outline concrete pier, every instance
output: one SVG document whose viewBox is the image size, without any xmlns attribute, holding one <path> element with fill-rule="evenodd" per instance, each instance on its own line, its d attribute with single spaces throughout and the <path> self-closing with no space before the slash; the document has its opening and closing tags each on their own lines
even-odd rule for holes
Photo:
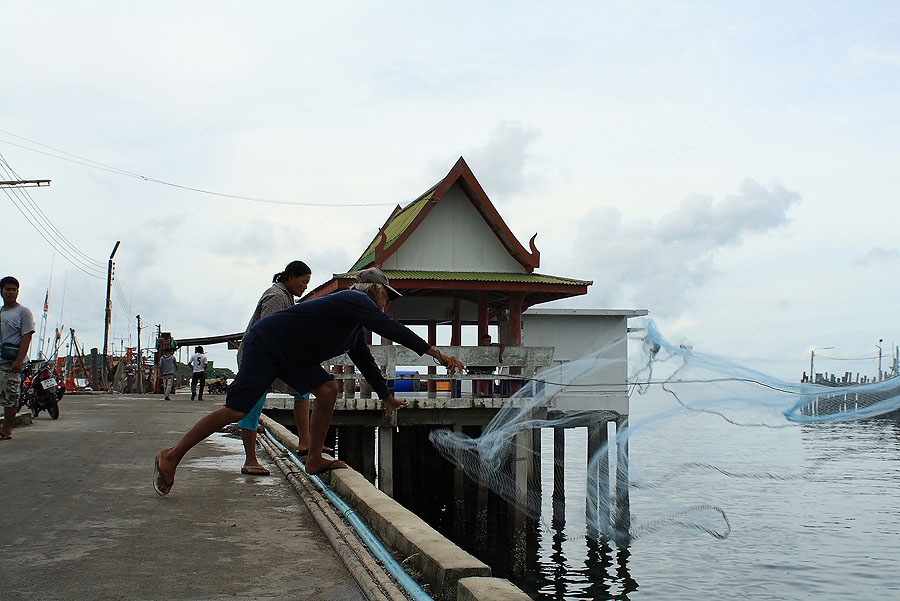
<svg viewBox="0 0 900 601">
<path fill-rule="evenodd" d="M 4 601 L 45 600 L 167 599 L 174 600 L 219 599 L 347 600 L 362 601 L 365 597 L 305 507 L 282 477 L 250 477 L 239 474 L 244 457 L 240 441 L 218 433 L 194 449 L 180 466 L 171 495 L 160 499 L 151 488 L 155 452 L 174 443 L 197 419 L 218 407 L 216 399 L 193 403 L 181 394 L 169 403 L 156 396 L 68 395 L 61 401 L 61 417 L 55 421 L 42 414 L 29 426 L 14 429 L 12 441 L 0 441 L 0 564 L 7 566 L 2 579 Z M 264 452 L 259 459 L 274 471 Z"/>
</svg>

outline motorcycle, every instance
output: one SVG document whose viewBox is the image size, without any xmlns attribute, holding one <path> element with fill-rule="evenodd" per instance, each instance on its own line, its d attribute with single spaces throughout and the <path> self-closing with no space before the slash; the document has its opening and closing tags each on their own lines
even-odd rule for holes
<svg viewBox="0 0 900 601">
<path fill-rule="evenodd" d="M 228 385 L 227 380 L 220 378 L 215 380 L 207 385 L 208 392 L 211 394 L 224 394 L 227 390 Z"/>
<path fill-rule="evenodd" d="M 29 407 L 33 418 L 37 417 L 41 411 L 46 410 L 49 416 L 54 420 L 59 418 L 59 402 L 66 391 L 65 385 L 57 381 L 48 367 L 45 363 L 36 368 L 32 365 L 28 365 L 23 371 L 25 378 L 22 384 L 23 388 L 21 395 L 21 404 Z"/>
</svg>

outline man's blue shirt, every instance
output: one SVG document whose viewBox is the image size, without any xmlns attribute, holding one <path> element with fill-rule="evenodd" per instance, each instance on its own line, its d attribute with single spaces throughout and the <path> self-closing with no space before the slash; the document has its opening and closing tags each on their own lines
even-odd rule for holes
<svg viewBox="0 0 900 601">
<path fill-rule="evenodd" d="M 384 314 L 366 293 L 356 290 L 345 290 L 298 304 L 258 321 L 250 330 L 257 333 L 279 363 L 287 367 L 295 363 L 318 363 L 346 352 L 382 400 L 387 396 L 387 387 L 380 369 L 372 357 L 365 339 L 364 327 L 383 337 L 407 347 L 421 355 L 430 349 L 431 345 L 402 324 Z"/>
</svg>

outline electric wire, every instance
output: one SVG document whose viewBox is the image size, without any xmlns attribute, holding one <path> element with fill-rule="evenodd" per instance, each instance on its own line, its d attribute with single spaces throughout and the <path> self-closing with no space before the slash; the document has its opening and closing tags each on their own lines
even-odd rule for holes
<svg viewBox="0 0 900 601">
<path fill-rule="evenodd" d="M 28 214 L 22 209 L 8 190 L 4 188 L 4 191 L 10 199 L 13 204 L 16 208 L 42 238 L 75 268 L 87 275 L 97 279 L 102 279 L 104 277 L 91 271 L 89 271 L 90 267 L 83 264 L 69 254 L 62 248 L 53 241 L 52 236 L 48 237 L 46 233 L 30 219 Z"/>
<path fill-rule="evenodd" d="M 823 355 L 816 355 L 816 359 L 825 359 L 839 361 L 866 361 L 879 359 L 877 355 L 873 356 L 863 357 L 834 357 Z"/>
<path fill-rule="evenodd" d="M 188 191 L 219 197 L 262 203 L 290 206 L 342 208 L 389 206 L 396 206 L 396 202 L 345 203 L 339 204 L 318 202 L 290 201 L 225 193 L 179 184 L 129 171 L 95 161 L 52 147 L 5 130 L 0 129 L 0 132 L 68 156 L 63 156 L 43 151 L 20 144 L 0 139 L 1 142 L 40 154 L 120 175 Z"/>
<path fill-rule="evenodd" d="M 99 279 L 103 278 L 98 262 L 92 259 L 70 242 L 50 220 L 24 190 L 13 188 L 4 187 L 3 190 L 12 203 L 34 229 L 48 244 L 62 255 L 72 265 L 87 275 Z M 10 179 L 20 179 L 10 168 L 4 157 L 0 154 L 0 171 Z"/>
<path fill-rule="evenodd" d="M 105 266 L 101 261 L 94 259 L 79 249 L 58 229 L 25 189 L 13 187 L 12 190 L 19 192 L 23 200 L 36 212 L 65 244 L 70 247 L 73 252 L 85 260 L 86 263 L 93 265 L 101 269 Z M 7 175 L 10 174 L 15 177 L 10 179 L 22 180 L 21 176 L 13 169 L 0 153 L 0 166 Z"/>
</svg>

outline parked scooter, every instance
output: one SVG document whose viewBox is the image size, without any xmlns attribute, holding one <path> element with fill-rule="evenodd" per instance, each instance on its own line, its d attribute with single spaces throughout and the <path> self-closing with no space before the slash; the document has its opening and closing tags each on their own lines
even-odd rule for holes
<svg viewBox="0 0 900 601">
<path fill-rule="evenodd" d="M 207 385 L 208 392 L 211 394 L 225 394 L 227 390 L 228 384 L 226 377 L 223 375 L 217 379 Z"/>
<path fill-rule="evenodd" d="M 34 364 L 29 364 L 23 370 L 24 380 L 22 384 L 23 388 L 21 395 L 22 404 L 28 406 L 35 419 L 41 411 L 45 410 L 52 419 L 59 419 L 59 402 L 66 391 L 65 385 L 55 379 L 47 364 L 38 364 L 37 368 Z"/>
</svg>

